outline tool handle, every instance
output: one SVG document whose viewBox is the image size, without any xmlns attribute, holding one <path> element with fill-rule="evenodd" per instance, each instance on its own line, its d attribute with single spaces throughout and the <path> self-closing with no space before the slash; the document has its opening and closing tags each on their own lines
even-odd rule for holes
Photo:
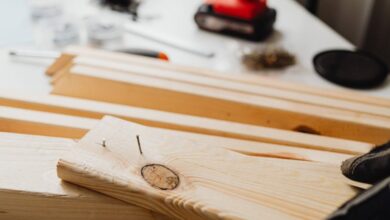
<svg viewBox="0 0 390 220">
<path fill-rule="evenodd" d="M 157 51 L 145 49 L 129 48 L 125 49 L 117 50 L 119 52 L 131 54 L 143 56 L 155 58 L 167 61 L 169 61 L 169 58 L 165 53 Z"/>
</svg>

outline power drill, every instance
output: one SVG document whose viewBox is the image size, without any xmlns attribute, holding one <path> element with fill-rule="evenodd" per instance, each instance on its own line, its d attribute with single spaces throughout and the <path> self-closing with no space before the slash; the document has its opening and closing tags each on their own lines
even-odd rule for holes
<svg viewBox="0 0 390 220">
<path fill-rule="evenodd" d="M 267 0 L 206 0 L 198 9 L 194 18 L 198 27 L 204 30 L 218 33 L 237 37 L 253 41 L 260 41 L 265 39 L 272 33 L 277 14 L 275 9 L 269 8 L 267 5 Z"/>
</svg>

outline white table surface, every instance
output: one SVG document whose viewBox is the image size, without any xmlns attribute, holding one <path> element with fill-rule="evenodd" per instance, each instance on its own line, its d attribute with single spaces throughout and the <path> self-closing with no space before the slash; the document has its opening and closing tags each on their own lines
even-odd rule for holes
<svg viewBox="0 0 390 220">
<path fill-rule="evenodd" d="M 205 58 L 165 46 L 130 34 L 126 34 L 124 40 L 126 46 L 142 48 L 149 48 L 166 52 L 170 58 L 170 62 L 213 69 L 236 75 L 255 74 L 292 82 L 327 88 L 342 88 L 323 79 L 315 73 L 312 64 L 312 59 L 315 54 L 326 49 L 351 49 L 355 47 L 316 18 L 311 15 L 293 0 L 269 0 L 269 5 L 277 9 L 278 15 L 273 36 L 265 42 L 259 43 L 253 43 L 202 31 L 198 29 L 193 20 L 193 16 L 197 8 L 201 4 L 202 0 L 146 0 L 145 4 L 140 9 L 140 14 L 159 16 L 159 19 L 148 21 L 142 21 L 137 25 L 143 25 L 161 35 L 167 35 L 196 47 L 203 48 L 213 51 L 216 55 L 212 58 Z M 41 43 L 32 42 L 25 44 L 10 44 L 0 49 L 0 89 L 15 90 L 21 90 L 38 93 L 49 93 L 51 89 L 49 82 L 49 78 L 44 75 L 44 70 L 51 61 L 39 59 L 13 58 L 8 57 L 8 48 L 25 48 L 32 47 L 46 49 L 50 47 Z M 242 65 L 239 57 L 240 51 L 250 48 L 262 47 L 266 45 L 281 46 L 296 55 L 298 62 L 295 66 L 279 71 L 248 72 Z M 65 12 L 73 19 L 81 19 L 87 15 L 95 13 L 88 4 L 89 1 L 73 0 L 61 1 L 65 8 Z M 384 97 L 390 97 L 390 79 L 380 88 L 361 92 Z"/>
</svg>

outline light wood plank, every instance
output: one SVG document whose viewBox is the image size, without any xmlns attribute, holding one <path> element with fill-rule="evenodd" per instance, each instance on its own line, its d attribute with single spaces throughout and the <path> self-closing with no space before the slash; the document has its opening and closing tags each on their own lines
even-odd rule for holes
<svg viewBox="0 0 390 220">
<path fill-rule="evenodd" d="M 84 118 L 44 112 L 36 111 L 0 106 L 0 131 L 5 132 L 13 132 L 25 134 L 30 134 L 61 137 L 74 138 L 78 139 L 85 135 L 87 131 L 94 127 L 98 120 Z M 280 145 L 234 139 L 186 132 L 182 132 L 164 129 L 154 128 L 155 130 L 165 134 L 172 135 L 189 139 L 200 141 L 205 144 L 209 145 L 210 148 L 224 148 L 250 156 L 265 157 L 272 157 L 297 160 L 317 161 L 320 162 L 340 165 L 342 161 L 352 156 L 352 154 L 331 152 Z M 363 152 L 366 147 L 366 153 L 371 146 L 367 145 L 359 145 L 359 143 L 349 142 L 350 143 L 343 142 L 352 149 L 356 147 Z"/>
<path fill-rule="evenodd" d="M 0 92 L 0 105 L 4 105 L 18 108 L 22 108 L 70 115 L 100 119 L 105 115 L 110 115 L 118 117 L 134 122 L 149 126 L 190 132 L 238 139 L 277 144 L 336 152 L 342 152 L 350 154 L 359 154 L 367 152 L 374 145 L 352 141 L 338 139 L 300 133 L 244 124 L 180 114 L 166 112 L 115 104 L 106 103 L 54 95 L 39 95 L 19 93 Z"/>
<path fill-rule="evenodd" d="M 94 119 L 51 113 L 16 108 L 3 106 L 0 106 L 0 132 L 9 132 L 27 134 L 73 138 L 80 138 L 99 121 Z"/>
<path fill-rule="evenodd" d="M 0 133 L 0 219 L 19 219 L 46 220 L 59 219 L 63 220 L 72 219 L 78 220 L 93 219 L 97 219 L 101 220 L 108 219 L 118 220 L 131 219 L 147 220 L 156 219 L 163 219 L 163 217 L 146 210 L 111 198 L 79 187 L 71 184 L 62 182 L 56 175 L 56 164 L 61 155 L 69 151 L 71 147 L 75 142 L 69 139 L 14 134 L 8 133 Z"/>
<path fill-rule="evenodd" d="M 77 65 L 72 68 L 70 73 L 66 74 L 54 85 L 53 94 L 65 95 L 129 105 L 134 106 L 211 118 L 289 130 L 310 130 L 328 136 L 380 144 L 390 139 L 390 118 L 360 114 L 347 111 L 276 99 L 263 97 L 184 83 L 161 79 L 151 79 L 147 77 L 122 73 Z"/>
<path fill-rule="evenodd" d="M 73 60 L 75 56 L 74 55 L 66 54 L 61 54 L 61 56 L 54 61 L 46 70 L 46 74 L 50 76 L 52 76 L 54 75 L 62 69 L 68 64 L 70 64 Z"/>
<path fill-rule="evenodd" d="M 259 75 L 228 73 L 220 72 L 212 70 L 186 66 L 164 62 L 155 59 L 127 54 L 123 54 L 85 47 L 75 46 L 70 46 L 64 52 L 75 55 L 85 55 L 92 56 L 109 60 L 114 60 L 129 63 L 135 63 L 140 65 L 149 66 L 164 70 L 168 70 L 179 71 L 185 73 L 190 73 L 196 75 L 206 76 L 211 78 L 227 80 L 234 82 L 240 82 L 248 84 L 265 86 L 267 87 L 299 92 L 305 94 L 311 94 L 324 97 L 329 97 L 335 99 L 346 100 L 361 103 L 386 107 L 390 107 L 390 100 L 384 98 L 369 96 L 365 94 L 344 89 L 323 89 L 307 86 L 309 85 L 296 84 L 273 79 Z"/>
<path fill-rule="evenodd" d="M 146 127 L 124 121 L 107 116 L 96 128 L 91 130 L 76 146 L 69 154 L 61 158 L 57 166 L 57 174 L 62 179 L 103 193 L 133 204 L 179 219 L 321 219 L 330 213 L 349 198 L 355 195 L 355 190 L 347 185 L 337 166 L 324 165 L 299 161 L 280 160 L 272 158 L 255 158 L 247 157 L 221 149 L 211 149 L 196 141 L 160 134 Z M 180 182 L 174 190 L 161 190 L 153 187 L 147 183 L 141 174 L 143 167 L 152 164 L 160 164 L 174 171 L 172 178 L 166 179 L 165 173 L 159 173 L 157 169 L 150 173 L 142 173 L 152 181 L 154 175 L 160 176 L 151 184 L 160 184 L 165 181 L 168 186 L 173 184 L 173 175 L 177 174 Z M 104 148 L 96 144 L 102 137 L 106 137 L 111 143 L 109 147 Z M 142 156 L 139 152 L 135 135 L 142 137 Z"/>
<path fill-rule="evenodd" d="M 390 117 L 390 108 L 386 107 L 363 103 L 337 99 L 321 96 L 305 93 L 262 86 L 232 81 L 224 79 L 218 79 L 209 77 L 202 75 L 195 75 L 173 70 L 169 70 L 157 68 L 150 66 L 141 65 L 136 63 L 123 62 L 98 58 L 91 56 L 85 56 L 81 55 L 76 57 L 73 61 L 74 64 L 84 65 L 94 67 L 135 74 L 151 77 L 151 79 L 156 78 L 160 78 L 188 83 L 198 85 L 209 86 L 214 88 L 225 89 L 230 91 L 243 92 L 249 94 L 275 98 L 285 100 L 322 106 L 330 107 L 338 109 L 342 109 L 365 114 L 382 116 L 386 117 Z"/>
</svg>

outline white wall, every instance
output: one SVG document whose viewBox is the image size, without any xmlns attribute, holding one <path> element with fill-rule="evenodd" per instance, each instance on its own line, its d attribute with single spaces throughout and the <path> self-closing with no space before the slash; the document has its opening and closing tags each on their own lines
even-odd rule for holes
<svg viewBox="0 0 390 220">
<path fill-rule="evenodd" d="M 366 31 L 372 11 L 374 0 L 319 0 L 318 16 L 338 32 L 357 46 L 361 46 L 364 41 Z"/>
<path fill-rule="evenodd" d="M 390 68 L 390 45 L 389 41 L 390 37 L 390 1 L 386 0 L 378 0 L 375 4 L 370 22 L 367 30 L 368 30 L 364 46 L 363 44 L 363 49 L 367 50 L 381 57 L 386 62 Z"/>
<path fill-rule="evenodd" d="M 365 35 L 375 0 L 318 0 L 319 2 L 318 9 L 317 13 L 318 17 L 330 26 L 347 39 L 358 47 L 362 45 L 365 39 Z M 298 0 L 300 2 L 304 4 L 305 0 Z"/>
</svg>

